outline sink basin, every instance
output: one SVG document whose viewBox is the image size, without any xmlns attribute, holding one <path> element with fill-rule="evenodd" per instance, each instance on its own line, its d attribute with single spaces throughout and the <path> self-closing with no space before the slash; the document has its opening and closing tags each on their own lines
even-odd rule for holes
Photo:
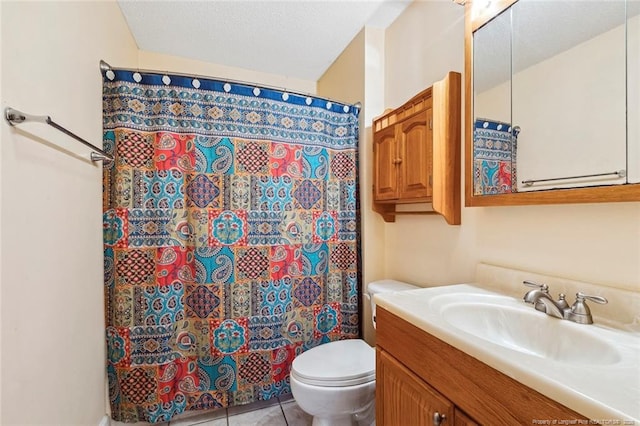
<svg viewBox="0 0 640 426">
<path fill-rule="evenodd" d="M 570 363 L 608 365 L 620 362 L 621 356 L 612 345 L 585 329 L 583 325 L 574 324 L 549 317 L 545 314 L 534 310 L 529 304 L 516 307 L 505 306 L 503 299 L 498 297 L 491 303 L 453 303 L 442 305 L 441 314 L 443 319 L 456 328 L 479 338 L 503 347 L 547 359 Z"/>
<path fill-rule="evenodd" d="M 535 310 L 533 305 L 524 303 L 520 297 L 513 297 L 469 284 L 454 285 L 386 293 L 374 296 L 377 306 L 397 315 L 423 330 L 531 388 L 592 419 L 622 419 L 640 423 L 640 377 L 640 333 L 598 323 L 585 325 L 555 318 Z"/>
</svg>

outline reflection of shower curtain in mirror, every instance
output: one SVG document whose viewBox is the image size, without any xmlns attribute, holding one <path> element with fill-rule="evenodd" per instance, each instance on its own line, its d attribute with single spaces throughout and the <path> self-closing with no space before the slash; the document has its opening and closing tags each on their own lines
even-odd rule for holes
<svg viewBox="0 0 640 426">
<path fill-rule="evenodd" d="M 511 124 L 483 119 L 476 119 L 474 124 L 473 147 L 474 171 L 474 195 L 496 194 L 517 192 L 516 159 L 517 135 L 512 129 Z"/>
<path fill-rule="evenodd" d="M 289 373 L 293 356 L 324 342 L 359 337 L 359 223 L 357 173 L 358 116 L 355 107 L 272 90 L 210 80 L 117 71 L 103 82 L 104 140 L 106 150 L 115 155 L 115 162 L 104 170 L 104 216 L 107 364 L 112 415 L 115 420 L 161 422 L 188 410 L 211 409 L 265 400 L 290 392 Z"/>
</svg>

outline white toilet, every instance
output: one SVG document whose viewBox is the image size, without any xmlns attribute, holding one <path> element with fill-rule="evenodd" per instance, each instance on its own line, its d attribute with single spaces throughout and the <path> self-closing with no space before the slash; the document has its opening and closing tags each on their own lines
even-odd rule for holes
<svg viewBox="0 0 640 426">
<path fill-rule="evenodd" d="M 313 348 L 299 355 L 293 362 L 290 377 L 293 397 L 302 410 L 313 416 L 313 426 L 330 426 L 375 425 L 375 350 L 362 339 L 351 339 L 327 343 Z M 375 328 L 375 306 L 372 296 L 377 293 L 415 289 L 413 285 L 392 280 L 383 280 L 370 283 L 367 288 L 367 296 L 371 302 L 372 318 Z"/>
</svg>

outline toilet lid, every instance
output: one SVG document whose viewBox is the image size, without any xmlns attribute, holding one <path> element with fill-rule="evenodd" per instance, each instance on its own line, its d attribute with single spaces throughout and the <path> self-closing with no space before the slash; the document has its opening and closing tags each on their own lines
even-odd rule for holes
<svg viewBox="0 0 640 426">
<path fill-rule="evenodd" d="M 375 350 L 361 339 L 352 339 L 331 342 L 313 348 L 296 357 L 293 362 L 291 373 L 297 380 L 307 384 L 321 386 L 352 386 L 373 381 L 375 380 Z"/>
</svg>

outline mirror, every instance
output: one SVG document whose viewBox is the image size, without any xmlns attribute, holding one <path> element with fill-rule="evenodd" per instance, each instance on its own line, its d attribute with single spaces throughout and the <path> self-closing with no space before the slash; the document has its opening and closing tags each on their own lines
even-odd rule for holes
<svg viewBox="0 0 640 426">
<path fill-rule="evenodd" d="M 474 33 L 474 121 L 473 125 L 474 139 L 473 149 L 474 167 L 474 195 L 496 194 L 515 192 L 517 183 L 516 164 L 516 149 L 517 136 L 511 126 L 512 118 L 512 87 L 511 72 L 512 68 L 511 41 L 511 11 L 507 10 L 489 23 Z"/>
<path fill-rule="evenodd" d="M 518 0 L 520 1 L 474 2 L 466 5 L 467 99 L 473 98 L 472 107 L 467 101 L 467 156 L 466 205 L 489 205 L 640 200 L 640 120 L 640 2 L 630 0 L 598 1 Z M 480 3 L 485 3 L 483 10 L 478 10 Z"/>
</svg>

